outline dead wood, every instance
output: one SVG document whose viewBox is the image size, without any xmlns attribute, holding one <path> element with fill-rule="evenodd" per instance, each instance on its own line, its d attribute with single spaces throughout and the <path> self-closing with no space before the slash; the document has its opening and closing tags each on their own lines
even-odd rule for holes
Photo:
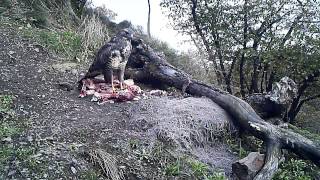
<svg viewBox="0 0 320 180">
<path fill-rule="evenodd" d="M 138 81 L 144 82 L 146 79 L 150 83 L 162 83 L 174 87 L 192 95 L 199 96 L 204 96 L 209 98 L 227 111 L 234 119 L 234 124 L 238 126 L 243 131 L 245 131 L 265 142 L 267 151 L 265 156 L 264 165 L 254 179 L 271 179 L 278 168 L 279 161 L 282 157 L 281 149 L 287 149 L 297 154 L 302 158 L 311 160 L 313 162 L 318 166 L 320 166 L 320 145 L 306 138 L 301 135 L 274 125 L 267 122 L 260 118 L 251 106 L 241 99 L 219 89 L 205 84 L 195 80 L 188 74 L 174 67 L 167 62 L 164 57 L 159 55 L 151 48 L 140 40 L 141 41 L 134 41 L 135 51 L 130 58 L 130 62 L 127 68 L 126 75 Z"/>
</svg>

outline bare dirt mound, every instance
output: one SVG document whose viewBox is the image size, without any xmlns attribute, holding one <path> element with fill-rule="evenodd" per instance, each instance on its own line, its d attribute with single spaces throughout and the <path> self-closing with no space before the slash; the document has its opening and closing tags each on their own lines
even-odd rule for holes
<svg viewBox="0 0 320 180">
<path fill-rule="evenodd" d="M 92 164 L 82 155 L 82 151 L 89 149 L 101 149 L 110 154 L 116 159 L 117 168 L 124 172 L 125 177 L 129 179 L 164 179 L 164 170 L 169 156 L 175 158 L 186 155 L 193 157 L 209 164 L 213 168 L 221 169 L 230 174 L 231 163 L 235 158 L 225 144 L 218 141 L 231 129 L 230 118 L 221 108 L 206 98 L 160 97 L 150 96 L 150 98 L 128 103 L 105 104 L 100 106 L 85 99 L 78 99 L 78 91 L 61 88 L 60 83 L 65 82 L 72 84 L 77 81 L 80 68 L 77 64 L 68 62 L 58 58 L 36 43 L 22 37 L 18 32 L 17 26 L 0 25 L 0 94 L 12 94 L 16 96 L 16 104 L 15 109 L 20 116 L 28 119 L 29 125 L 26 133 L 32 145 L 37 146 L 37 151 L 33 158 L 40 162 L 46 162 L 46 166 L 37 177 L 45 179 L 49 177 L 53 179 L 60 178 L 75 179 L 80 178 L 92 168 Z M 18 177 L 30 178 L 36 176 L 24 171 L 9 174 L 11 178 Z"/>
</svg>

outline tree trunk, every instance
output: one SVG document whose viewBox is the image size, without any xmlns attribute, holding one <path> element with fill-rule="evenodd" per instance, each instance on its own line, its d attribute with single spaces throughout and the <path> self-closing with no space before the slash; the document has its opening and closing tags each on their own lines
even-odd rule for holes
<svg viewBox="0 0 320 180">
<path fill-rule="evenodd" d="M 248 22 L 247 5 L 248 0 L 245 0 L 244 5 L 244 20 L 243 37 L 243 50 L 240 61 L 239 68 L 240 87 L 240 92 L 242 97 L 245 98 L 246 93 L 245 88 L 245 76 L 244 69 L 246 57 L 245 52 L 247 48 L 247 40 L 248 26 Z"/>
<path fill-rule="evenodd" d="M 136 48 L 135 54 L 129 59 L 136 62 L 128 64 L 132 65 L 128 67 L 127 76 L 129 76 L 137 81 L 147 79 L 162 83 L 183 90 L 191 95 L 200 96 L 206 96 L 226 110 L 233 118 L 235 122 L 234 122 L 239 128 L 264 141 L 267 146 L 266 156 L 264 165 L 254 179 L 270 179 L 276 171 L 278 167 L 278 160 L 281 155 L 281 149 L 288 149 L 305 159 L 309 159 L 317 165 L 320 166 L 320 146 L 308 139 L 287 129 L 283 129 L 279 127 L 266 122 L 260 118 L 249 104 L 242 100 L 225 92 L 192 79 L 189 75 L 169 64 L 164 58 L 159 56 L 149 47 L 145 43 L 137 42 L 135 46 Z"/>
<path fill-rule="evenodd" d="M 151 37 L 150 26 L 150 21 L 151 9 L 150 0 L 148 0 L 148 10 L 149 8 L 148 13 L 148 18 L 147 29 L 148 37 L 150 38 Z"/>
<path fill-rule="evenodd" d="M 251 84 L 250 91 L 249 93 L 251 94 L 254 93 L 258 93 L 259 91 L 258 85 L 259 73 L 258 69 L 260 61 L 259 59 L 260 59 L 258 55 L 256 55 L 252 58 L 254 59 L 253 68 L 253 72 Z"/>
<path fill-rule="evenodd" d="M 218 66 L 214 55 L 211 48 L 210 47 L 209 43 L 206 39 L 205 35 L 202 31 L 199 25 L 198 21 L 198 17 L 196 12 L 197 4 L 197 0 L 192 0 L 192 5 L 191 9 L 193 21 L 194 22 L 194 26 L 202 41 L 208 54 L 208 60 L 212 62 L 213 62 L 214 69 L 216 74 L 218 84 L 221 85 L 222 83 L 222 76 L 218 68 Z"/>
<path fill-rule="evenodd" d="M 275 80 L 275 74 L 273 70 L 271 70 L 269 78 L 266 82 L 266 92 L 270 92 L 272 89 L 272 85 Z"/>
</svg>

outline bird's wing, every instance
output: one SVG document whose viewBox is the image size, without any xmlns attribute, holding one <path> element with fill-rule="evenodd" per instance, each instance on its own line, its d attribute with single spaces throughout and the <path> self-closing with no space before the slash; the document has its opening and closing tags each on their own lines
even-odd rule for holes
<svg viewBox="0 0 320 180">
<path fill-rule="evenodd" d="M 116 37 L 111 39 L 108 43 L 101 47 L 98 52 L 95 59 L 90 68 L 89 71 L 94 71 L 99 70 L 105 67 L 110 63 L 111 63 L 111 59 L 112 59 L 116 58 L 120 60 L 120 62 L 126 62 L 130 55 L 132 47 L 130 41 L 124 38 L 120 37 Z"/>
</svg>

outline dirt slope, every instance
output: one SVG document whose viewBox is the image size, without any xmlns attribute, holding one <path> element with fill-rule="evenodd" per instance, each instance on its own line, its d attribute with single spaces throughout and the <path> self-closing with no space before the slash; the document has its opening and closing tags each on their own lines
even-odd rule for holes
<svg viewBox="0 0 320 180">
<path fill-rule="evenodd" d="M 81 68 L 72 63 L 65 64 L 65 60 L 58 58 L 36 43 L 22 37 L 15 26 L 11 27 L 7 24 L 0 24 L 0 94 L 12 94 L 16 96 L 16 102 L 15 109 L 20 116 L 28 119 L 29 125 L 26 135 L 33 146 L 37 147 L 35 158 L 40 162 L 46 162 L 43 173 L 36 175 L 20 170 L 11 171 L 13 167 L 8 167 L 8 173 L 12 172 L 8 178 L 25 178 L 32 177 L 48 179 L 81 179 L 92 165 L 82 154 L 83 150 L 97 148 L 102 149 L 114 156 L 119 166 L 125 173 L 125 177 L 129 179 L 164 179 L 164 168 L 161 156 L 157 160 L 153 153 L 156 147 L 168 145 L 175 148 L 171 154 L 180 154 L 187 151 L 192 156 L 208 164 L 213 168 L 221 169 L 230 175 L 230 167 L 235 158 L 224 143 L 214 142 L 205 135 L 211 134 L 213 138 L 219 138 L 223 134 L 215 133 L 223 129 L 230 129 L 229 116 L 219 107 L 207 99 L 199 98 L 156 97 L 129 103 L 121 103 L 98 105 L 87 99 L 78 99 L 78 91 L 67 91 L 58 87 L 59 82 L 76 82 Z M 155 153 L 168 155 L 167 151 L 158 151 Z"/>
</svg>

